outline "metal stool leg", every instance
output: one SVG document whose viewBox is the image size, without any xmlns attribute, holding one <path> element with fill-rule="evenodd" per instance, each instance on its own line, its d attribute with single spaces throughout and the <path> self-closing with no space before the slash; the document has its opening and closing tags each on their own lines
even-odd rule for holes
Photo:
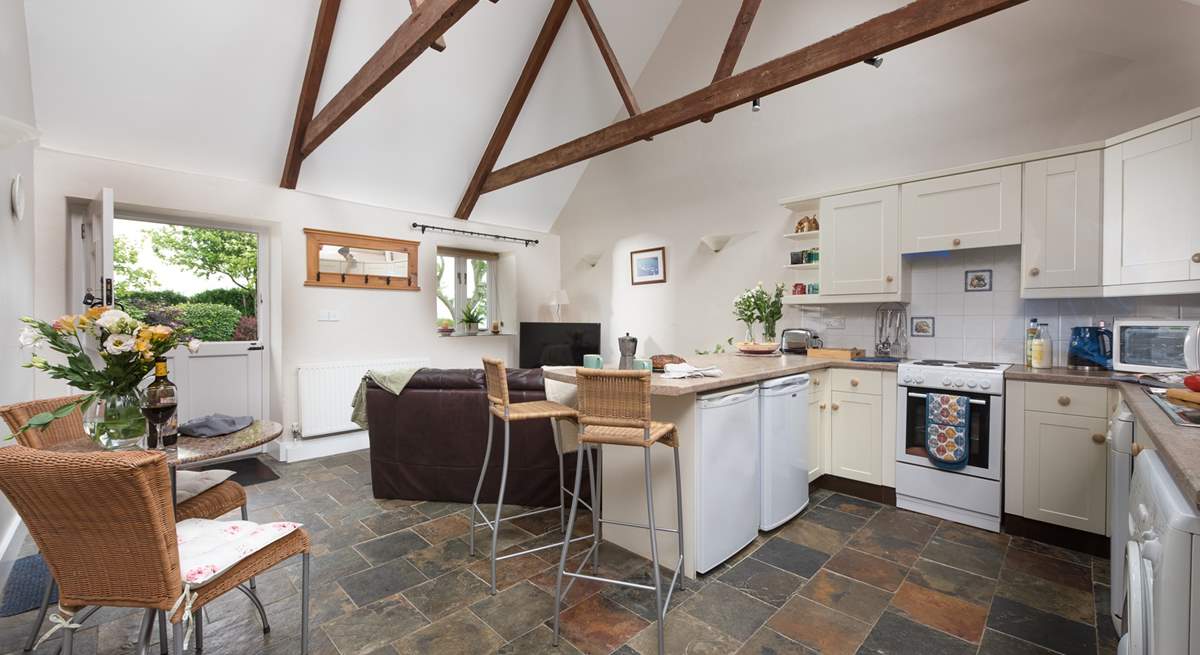
<svg viewBox="0 0 1200 655">
<path fill-rule="evenodd" d="M 657 632 L 658 638 L 658 653 L 665 653 L 664 636 L 664 627 L 665 621 L 662 599 L 661 574 L 660 575 L 654 508 L 652 496 L 651 459 L 650 447 L 644 449 L 645 486 L 651 551 L 651 558 L 653 570 L 653 576 L 656 599 L 656 613 L 658 620 Z"/>
<path fill-rule="evenodd" d="M 247 505 L 243 504 L 244 505 L 240 508 L 241 518 L 244 521 L 249 521 Z M 251 590 L 256 590 L 256 581 L 254 577 L 249 578 L 249 586 Z M 198 648 L 196 652 L 199 652 Z"/>
<path fill-rule="evenodd" d="M 559 641 L 560 627 L 560 616 L 562 600 L 562 585 L 568 552 L 570 545 L 569 532 L 562 544 L 556 582 L 554 618 L 554 632 L 553 643 L 556 647 Z M 577 455 L 576 471 L 568 522 L 573 527 L 577 514 L 583 466 L 583 451 L 590 448 L 585 444 L 581 443 Z"/>
<path fill-rule="evenodd" d="M 510 422 L 506 420 L 504 424 L 504 447 L 502 461 L 502 469 L 495 516 L 493 526 L 490 559 L 490 571 L 491 575 L 490 586 L 490 594 L 495 595 L 497 591 L 496 587 L 497 549 L 499 531 L 508 471 L 510 439 Z"/>
<path fill-rule="evenodd" d="M 73 645 L 75 632 L 75 628 L 65 628 L 63 631 L 64 634 L 62 643 L 60 650 L 61 655 L 73 655 Z"/>
<path fill-rule="evenodd" d="M 172 648 L 173 652 L 179 655 L 184 655 L 184 645 L 183 647 L 184 635 L 183 622 L 182 622 L 172 624 Z"/>
<path fill-rule="evenodd" d="M 597 475 L 596 480 L 596 496 L 592 501 L 592 510 L 596 518 L 594 526 L 594 542 L 596 546 L 593 553 L 593 569 L 598 571 L 599 557 L 599 545 L 603 540 L 602 500 L 603 496 L 603 445 L 597 444 L 594 449 L 595 466 Z"/>
<path fill-rule="evenodd" d="M 482 486 L 489 462 L 493 439 L 494 422 L 495 418 L 492 414 L 489 407 L 488 416 L 488 435 L 484 458 L 472 503 L 470 526 L 469 547 L 469 554 L 474 557 L 475 551 L 475 538 L 476 518 L 477 514 L 482 515 L 478 508 L 479 498 Z M 486 516 L 482 517 L 486 520 Z"/>
<path fill-rule="evenodd" d="M 674 468 L 676 488 L 677 521 L 676 525 L 677 531 L 677 541 L 679 558 L 679 562 L 678 566 L 682 567 L 684 559 L 684 533 L 682 503 L 682 492 L 679 451 L 678 447 L 672 448 L 674 457 Z M 675 577 L 679 579 L 678 588 L 683 591 L 683 585 L 682 576 L 677 572 Z"/>
<path fill-rule="evenodd" d="M 586 454 L 588 465 L 592 512 L 593 548 L 592 569 L 594 574 L 598 572 L 599 538 L 600 521 L 596 479 L 598 471 L 598 452 L 600 447 L 598 444 L 595 448 L 597 454 L 593 455 L 593 448 L 586 449 Z M 580 452 L 577 456 L 581 458 L 585 454 Z M 573 521 L 570 534 L 573 533 Z"/>
<path fill-rule="evenodd" d="M 310 577 L 310 553 L 304 552 L 302 560 L 302 582 L 301 599 L 302 603 L 301 620 L 301 648 L 300 655 L 307 655 L 309 644 L 309 613 Z"/>
<path fill-rule="evenodd" d="M 203 617 L 201 611 L 195 611 L 192 615 L 192 620 L 194 624 L 195 644 L 194 651 L 195 655 L 200 655 L 203 651 Z"/>
<path fill-rule="evenodd" d="M 159 633 L 159 642 L 161 655 L 168 655 L 168 621 L 166 611 L 158 611 Z"/>
<path fill-rule="evenodd" d="M 558 419 L 550 419 L 557 452 L 559 479 L 558 486 L 558 491 L 560 499 L 559 507 L 560 519 L 560 526 L 564 531 L 564 533 L 568 533 L 565 522 L 566 520 L 566 509 L 564 483 L 563 444 L 561 436 L 561 431 Z"/>
<path fill-rule="evenodd" d="M 154 621 L 156 610 L 151 608 L 145 610 L 141 622 L 138 633 L 138 639 L 136 651 L 136 655 L 148 655 L 150 637 L 153 631 Z"/>
<path fill-rule="evenodd" d="M 48 576 L 42 599 L 36 619 L 33 625 L 23 650 L 27 652 L 32 651 L 37 640 L 41 627 L 45 620 L 48 610 L 49 600 L 53 592 L 55 586 L 55 582 L 52 576 Z"/>
</svg>

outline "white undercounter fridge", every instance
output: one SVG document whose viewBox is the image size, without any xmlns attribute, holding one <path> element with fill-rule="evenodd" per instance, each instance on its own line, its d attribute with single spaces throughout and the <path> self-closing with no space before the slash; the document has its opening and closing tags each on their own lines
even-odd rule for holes
<svg viewBox="0 0 1200 655">
<path fill-rule="evenodd" d="M 696 543 L 694 547 L 696 572 L 706 572 L 719 565 L 755 539 L 758 535 L 760 482 L 759 463 L 759 390 L 757 385 L 750 385 L 697 396 L 698 460 L 695 521 Z"/>
<path fill-rule="evenodd" d="M 760 479 L 761 483 L 760 528 L 765 531 L 774 529 L 794 517 L 808 505 L 809 448 L 808 443 L 809 375 L 801 374 L 767 380 L 760 384 Z"/>
</svg>

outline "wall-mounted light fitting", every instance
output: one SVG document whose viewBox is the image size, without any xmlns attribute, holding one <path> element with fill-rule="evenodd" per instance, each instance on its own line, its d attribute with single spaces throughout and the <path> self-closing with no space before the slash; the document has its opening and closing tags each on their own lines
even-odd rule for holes
<svg viewBox="0 0 1200 655">
<path fill-rule="evenodd" d="M 589 254 L 585 255 L 581 258 L 581 261 L 590 267 L 594 268 L 598 263 L 602 255 L 598 253 L 593 254 Z"/>
<path fill-rule="evenodd" d="M 874 67 L 878 69 L 882 66 L 883 62 L 883 56 L 875 56 L 864 60 L 863 63 Z"/>
<path fill-rule="evenodd" d="M 731 239 L 731 235 L 719 234 L 721 235 L 706 235 L 701 237 L 701 242 L 714 253 L 721 251 L 728 243 Z"/>
<path fill-rule="evenodd" d="M 753 112 L 757 112 L 761 110 L 761 98 L 755 98 L 752 100 L 751 107 Z"/>
</svg>

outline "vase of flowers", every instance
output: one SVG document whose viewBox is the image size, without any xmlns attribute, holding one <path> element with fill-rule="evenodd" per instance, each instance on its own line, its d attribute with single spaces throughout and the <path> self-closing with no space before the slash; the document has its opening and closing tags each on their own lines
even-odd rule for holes
<svg viewBox="0 0 1200 655">
<path fill-rule="evenodd" d="M 155 360 L 184 343 L 194 353 L 200 345 L 186 329 L 162 325 L 149 325 L 131 317 L 123 311 L 109 307 L 95 307 L 80 315 L 65 315 L 50 323 L 27 317 L 21 319 L 26 325 L 20 336 L 21 347 L 36 349 L 46 348 L 62 356 L 63 363 L 53 362 L 35 352 L 25 367 L 37 369 L 86 393 L 82 398 L 50 412 L 36 415 L 17 431 L 43 427 L 79 408 L 83 414 L 84 429 L 91 438 L 107 449 L 138 447 L 146 435 L 146 423 L 141 414 L 140 384 L 153 369 Z"/>
<path fill-rule="evenodd" d="M 760 282 L 755 288 L 746 290 L 734 299 L 734 316 L 746 326 L 747 333 L 746 340 L 737 344 L 739 351 L 749 354 L 770 354 L 775 352 L 779 345 L 776 339 L 776 325 L 782 317 L 782 300 L 784 288 L 782 284 L 776 285 L 773 291 L 767 291 Z M 754 327 L 758 323 L 762 324 L 763 341 L 759 341 L 755 338 Z"/>
</svg>

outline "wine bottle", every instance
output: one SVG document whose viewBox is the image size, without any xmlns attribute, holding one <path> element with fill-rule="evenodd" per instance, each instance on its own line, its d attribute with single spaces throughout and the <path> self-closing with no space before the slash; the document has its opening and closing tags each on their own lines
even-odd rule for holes
<svg viewBox="0 0 1200 655">
<path fill-rule="evenodd" d="M 178 437 L 177 400 L 177 387 L 168 377 L 168 366 L 165 358 L 157 358 L 155 365 L 155 378 L 146 389 L 147 411 L 147 418 L 157 425 L 157 435 L 163 447 L 169 447 L 174 445 Z"/>
</svg>

